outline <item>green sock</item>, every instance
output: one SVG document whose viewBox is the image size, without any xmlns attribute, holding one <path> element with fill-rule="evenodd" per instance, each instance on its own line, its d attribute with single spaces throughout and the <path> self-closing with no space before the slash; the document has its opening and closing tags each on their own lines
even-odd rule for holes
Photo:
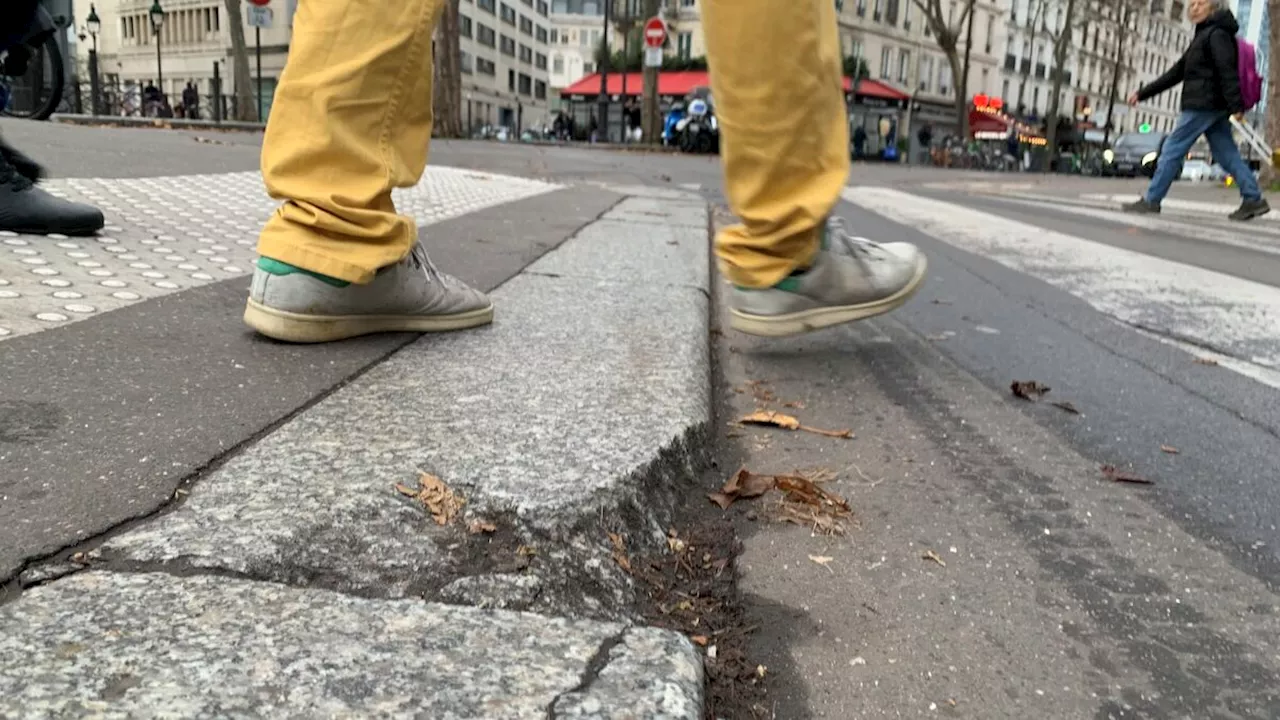
<svg viewBox="0 0 1280 720">
<path fill-rule="evenodd" d="M 276 276 L 284 276 L 297 273 L 305 274 L 335 287 L 342 288 L 351 284 L 350 282 L 324 275 L 280 261 L 265 257 L 260 257 L 257 262 L 257 267 L 267 273 Z"/>
</svg>

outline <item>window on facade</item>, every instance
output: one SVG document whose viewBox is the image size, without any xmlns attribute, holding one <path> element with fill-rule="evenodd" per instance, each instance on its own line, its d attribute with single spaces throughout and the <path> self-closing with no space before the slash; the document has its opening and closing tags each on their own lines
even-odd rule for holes
<svg viewBox="0 0 1280 720">
<path fill-rule="evenodd" d="M 465 51 L 461 51 L 459 59 L 460 71 L 465 74 L 469 74 L 473 73 L 474 67 L 474 61 L 473 56 Z"/>
<path fill-rule="evenodd" d="M 912 8 L 915 0 L 906 0 L 903 6 L 903 29 L 910 31 L 912 26 L 911 21 Z"/>
<path fill-rule="evenodd" d="M 537 1 L 537 10 L 538 14 L 544 17 L 548 15 L 548 4 L 542 0 Z"/>
<path fill-rule="evenodd" d="M 496 65 L 491 61 L 481 57 L 477 57 L 475 62 L 477 72 L 484 75 L 493 76 L 496 74 Z"/>
<path fill-rule="evenodd" d="M 465 15 L 459 15 L 459 31 L 460 37 L 471 38 L 473 30 L 472 22 L 471 18 Z"/>
<path fill-rule="evenodd" d="M 496 12 L 496 0 L 476 0 L 476 3 L 479 8 L 492 14 Z"/>
<path fill-rule="evenodd" d="M 985 43 L 985 51 L 987 55 L 992 55 L 993 39 L 995 36 L 995 26 L 996 16 L 993 14 L 989 15 L 988 14 Z"/>
<path fill-rule="evenodd" d="M 951 93 L 950 83 L 951 79 L 950 74 L 950 66 L 948 62 L 938 62 L 938 80 L 939 94 L 946 96 Z"/>
<path fill-rule="evenodd" d="M 547 29 L 539 25 L 536 30 L 535 36 L 538 42 L 545 44 L 549 42 L 549 38 Z"/>
<path fill-rule="evenodd" d="M 510 38 L 505 35 L 501 35 L 500 39 L 499 48 L 500 52 L 509 56 L 514 56 L 516 52 L 516 43 L 514 39 Z"/>
<path fill-rule="evenodd" d="M 532 20 L 525 16 L 521 15 L 519 21 L 520 30 L 523 34 L 532 35 L 534 26 Z"/>
<path fill-rule="evenodd" d="M 516 25 L 517 19 L 517 14 L 514 8 L 504 3 L 500 4 L 500 16 L 503 22 L 513 26 Z"/>
<path fill-rule="evenodd" d="M 535 57 L 535 67 L 541 70 L 546 70 L 548 67 L 548 59 L 546 55 L 539 53 Z"/>
<path fill-rule="evenodd" d="M 1010 94 L 1010 81 L 1007 79 L 1002 82 L 1002 92 L 1001 97 L 1007 104 Z"/>
<path fill-rule="evenodd" d="M 579 38 L 579 45 L 584 48 L 591 48 L 591 42 L 589 33 L 585 31 L 579 30 L 577 34 Z"/>
<path fill-rule="evenodd" d="M 564 58 L 558 54 L 553 56 L 552 67 L 552 72 L 558 74 L 564 73 Z"/>
<path fill-rule="evenodd" d="M 522 63 L 532 63 L 533 59 L 533 53 L 531 48 L 522 44 L 519 47 L 519 58 Z"/>
<path fill-rule="evenodd" d="M 924 57 L 921 61 L 918 73 L 918 89 L 923 92 L 928 92 L 930 87 L 930 82 L 933 75 L 934 63 L 933 57 Z"/>
<path fill-rule="evenodd" d="M 481 23 L 477 23 L 476 28 L 476 40 L 482 45 L 492 48 L 496 46 L 496 34 L 493 29 Z"/>
<path fill-rule="evenodd" d="M 886 0 L 885 5 L 885 22 L 891 26 L 896 26 L 898 22 L 900 0 Z M 908 3 L 913 0 L 907 0 Z"/>
<path fill-rule="evenodd" d="M 508 87 L 509 91 L 514 92 L 516 89 L 516 74 L 515 70 L 508 70 Z"/>
<path fill-rule="evenodd" d="M 880 78 L 886 80 L 891 78 L 892 68 L 892 48 L 887 46 L 882 49 L 880 61 Z"/>
<path fill-rule="evenodd" d="M 559 33 L 558 29 L 554 28 L 549 30 L 549 44 L 559 44 Z"/>
<path fill-rule="evenodd" d="M 532 94 L 532 77 L 523 73 L 519 75 L 518 90 L 519 93 L 527 96 Z"/>
<path fill-rule="evenodd" d="M 552 0 L 551 11 L 558 14 L 564 14 L 568 12 L 568 4 L 567 0 Z"/>
<path fill-rule="evenodd" d="M 681 7 L 688 8 L 694 7 L 696 4 L 696 0 L 681 0 Z"/>
<path fill-rule="evenodd" d="M 587 74 L 591 74 L 595 72 L 595 64 L 591 62 L 584 62 L 583 67 L 583 71 Z"/>
<path fill-rule="evenodd" d="M 882 7 L 883 0 L 873 0 L 873 20 L 877 22 L 881 21 L 883 16 Z"/>
<path fill-rule="evenodd" d="M 677 56 L 683 60 L 690 60 L 692 52 L 692 33 L 688 32 L 682 32 L 677 34 Z"/>
<path fill-rule="evenodd" d="M 544 100 L 547 98 L 547 84 L 540 80 L 534 82 L 534 95 L 535 99 Z"/>
<path fill-rule="evenodd" d="M 904 84 L 908 83 L 910 60 L 910 52 L 905 49 L 899 49 L 898 82 Z"/>
</svg>

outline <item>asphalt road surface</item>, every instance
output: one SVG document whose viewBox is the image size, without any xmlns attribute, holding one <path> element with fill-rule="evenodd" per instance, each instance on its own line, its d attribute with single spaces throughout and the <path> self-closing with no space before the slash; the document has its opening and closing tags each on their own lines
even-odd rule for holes
<svg viewBox="0 0 1280 720">
<path fill-rule="evenodd" d="M 1276 467 L 1280 452 L 1280 217 L 1237 226 L 1226 221 L 1231 191 L 1178 185 L 1162 217 L 1134 219 L 1114 212 L 1120 198 L 1136 197 L 1142 182 L 859 166 L 840 211 L 859 235 L 921 243 L 931 260 L 928 286 L 907 308 L 887 319 L 786 343 L 724 338 L 727 399 L 746 380 L 771 381 L 779 398 L 806 402 L 812 424 L 853 425 L 860 437 L 842 450 L 807 439 L 726 447 L 763 471 L 822 464 L 840 472 L 837 488 L 856 502 L 859 523 L 845 538 L 819 547 L 805 530 L 794 536 L 750 528 L 743 580 L 767 624 L 759 650 L 774 670 L 779 717 L 1012 717 L 1280 717 L 1276 582 L 1280 577 L 1280 495 Z M 38 559 L 153 510 L 210 463 L 406 342 L 400 337 L 369 339 L 305 355 L 244 336 L 235 317 L 244 281 L 235 278 L 180 287 L 78 321 L 0 338 L 0 583 Z M 558 227 L 600 210 L 585 192 L 606 185 L 655 185 L 695 190 L 722 204 L 719 164 L 714 159 L 471 143 L 439 143 L 432 163 L 558 184 L 554 190 L 524 185 L 512 196 L 488 196 L 499 181 L 440 175 L 441 192 L 458 192 L 459 211 L 427 228 L 441 263 L 491 288 L 545 250 Z M 92 128 L 0 122 L 6 137 L 47 162 L 71 193 L 101 192 L 138 217 L 121 231 L 146 237 L 149 223 L 174 223 L 194 187 L 167 178 L 255 172 L 260 138 L 249 134 Z M 1053 389 L 1038 403 L 1011 397 L 1014 380 L 1035 380 Z M 235 180 L 224 195 L 261 213 L 261 193 Z M 251 238 L 255 215 L 227 219 L 233 237 Z M 19 253 L 0 264 L 0 280 L 28 272 Z M 1106 464 L 1152 483 L 1118 483 L 1103 475 Z M 918 559 L 933 548 L 947 565 Z M 164 465 L 146 472 L 162 448 Z"/>
</svg>

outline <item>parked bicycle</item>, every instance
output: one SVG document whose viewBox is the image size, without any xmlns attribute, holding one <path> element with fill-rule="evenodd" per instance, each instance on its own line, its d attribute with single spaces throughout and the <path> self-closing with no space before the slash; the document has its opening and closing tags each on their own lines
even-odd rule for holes
<svg viewBox="0 0 1280 720">
<path fill-rule="evenodd" d="M 57 35 L 69 25 L 68 19 L 62 16 L 54 18 L 42 6 L 37 9 L 37 17 L 28 36 L 8 51 L 0 55 L 0 113 L 8 116 L 39 120 L 47 119 L 58 110 L 63 98 L 66 80 L 65 61 Z"/>
</svg>

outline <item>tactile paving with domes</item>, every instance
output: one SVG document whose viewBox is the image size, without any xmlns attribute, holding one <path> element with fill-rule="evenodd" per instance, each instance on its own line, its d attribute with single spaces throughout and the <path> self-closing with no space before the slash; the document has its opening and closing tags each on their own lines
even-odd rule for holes
<svg viewBox="0 0 1280 720">
<path fill-rule="evenodd" d="M 255 247 L 259 228 L 278 204 L 268 197 L 258 172 L 131 179 L 75 179 L 46 181 L 45 188 L 60 197 L 91 203 L 104 210 L 108 226 L 95 237 L 76 238 L 20 235 L 0 231 L 0 340 L 64 325 L 150 298 L 249 273 L 256 258 Z M 539 181 L 455 168 L 429 167 L 417 186 L 392 193 L 399 211 L 416 219 L 423 226 L 490 207 L 556 190 L 559 186 Z"/>
</svg>

